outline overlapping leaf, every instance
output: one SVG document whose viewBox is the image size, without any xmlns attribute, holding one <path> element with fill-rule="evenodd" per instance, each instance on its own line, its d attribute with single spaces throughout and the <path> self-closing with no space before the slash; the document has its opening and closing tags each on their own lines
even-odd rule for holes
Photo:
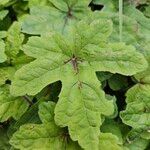
<svg viewBox="0 0 150 150">
<path fill-rule="evenodd" d="M 119 145 L 119 141 L 117 137 L 114 135 L 110 133 L 102 133 L 100 134 L 99 143 L 100 143 L 99 146 L 99 150 L 123 150 L 123 148 Z"/>
<path fill-rule="evenodd" d="M 6 84 L 4 83 L 8 80 L 11 80 L 12 79 L 15 72 L 16 71 L 14 67 L 0 67 L 0 77 L 1 75 L 0 82 L 0 86 Z"/>
<path fill-rule="evenodd" d="M 30 13 L 23 22 L 22 28 L 24 33 L 33 34 L 41 34 L 54 31 L 58 31 L 62 33 L 63 33 L 67 32 L 71 25 L 72 24 L 77 21 L 81 19 L 85 16 L 90 12 L 90 8 L 88 8 L 88 6 L 90 2 L 90 0 L 86 0 L 78 1 L 80 0 L 73 1 L 75 0 L 69 1 L 61 0 L 63 1 L 57 0 L 48 0 L 50 1 L 52 5 L 51 7 L 46 6 L 42 6 L 32 7 L 31 6 Z"/>
<path fill-rule="evenodd" d="M 11 149 L 9 148 L 11 147 L 9 143 L 9 139 L 7 135 L 7 130 L 2 127 L 0 129 L 0 146 L 1 150 Z"/>
<path fill-rule="evenodd" d="M 81 146 L 86 149 L 98 149 L 99 141 L 99 128 L 101 124 L 101 115 L 111 115 L 113 112 L 113 102 L 106 99 L 103 91 L 99 88 L 99 84 L 97 81 L 95 71 L 108 71 L 114 73 L 118 73 L 126 75 L 132 75 L 147 68 L 147 63 L 142 54 L 138 53 L 132 46 L 128 46 L 123 43 L 108 43 L 107 39 L 112 31 L 112 23 L 108 20 L 95 19 L 93 15 L 91 17 L 79 22 L 67 36 L 63 36 L 56 33 L 49 37 L 31 37 L 28 42 L 24 47 L 24 52 L 28 55 L 36 58 L 36 60 L 27 65 L 26 65 L 16 72 L 14 80 L 11 89 L 11 93 L 15 95 L 26 95 L 24 94 L 34 95 L 41 91 L 47 85 L 61 79 L 63 87 L 60 97 L 55 110 L 55 120 L 57 124 L 64 127 L 68 126 L 71 137 L 74 141 L 78 141 Z"/>
<path fill-rule="evenodd" d="M 140 130 L 142 130 L 142 132 L 148 135 L 150 124 L 150 104 L 149 106 L 150 100 L 150 67 L 148 67 L 147 70 L 135 75 L 135 77 L 138 82 L 138 83 L 127 92 L 127 98 L 126 103 L 127 101 L 127 106 L 125 111 L 121 112 L 121 115 L 123 122 L 133 127 L 133 129 Z M 150 61 L 149 57 L 150 51 L 146 47 L 146 51 L 144 52 L 146 59 L 147 57 L 148 62 Z"/>
<path fill-rule="evenodd" d="M 128 150 L 145 150 L 149 144 L 149 141 L 141 138 L 139 138 L 131 142 L 125 144 L 125 145 L 128 149 L 126 150 L 130 149 Z"/>
<path fill-rule="evenodd" d="M 150 96 L 149 89 L 150 89 L 149 85 L 145 85 L 137 84 L 137 85 L 130 89 L 127 93 L 127 107 L 125 111 L 121 112 L 121 117 L 124 123 L 125 123 L 137 129 L 140 128 L 147 130 L 148 133 L 148 129 L 150 126 L 150 106 L 149 104 L 150 100 Z"/>
<path fill-rule="evenodd" d="M 43 123 L 41 124 L 28 124 L 21 126 L 20 130 L 15 133 L 12 138 L 10 142 L 15 148 L 22 150 L 34 150 L 41 149 L 46 150 L 50 149 L 57 150 L 59 149 L 64 150 L 80 150 L 80 148 L 77 143 L 71 141 L 67 134 L 67 132 L 63 129 L 60 128 L 55 125 L 53 115 L 52 115 L 54 108 L 55 104 L 51 102 L 47 102 L 49 103 L 41 103 L 39 110 L 39 114 L 41 119 Z"/>
<path fill-rule="evenodd" d="M 14 97 L 9 94 L 9 86 L 5 85 L 0 87 L 0 122 L 2 122 L 6 121 L 11 117 L 12 117 L 17 120 L 18 119 L 20 118 L 22 114 L 26 111 L 28 107 L 28 103 L 22 98 L 18 97 Z"/>
<path fill-rule="evenodd" d="M 24 35 L 22 34 L 21 33 L 21 24 L 18 22 L 14 22 L 10 28 L 9 29 L 7 33 L 6 46 L 6 51 L 7 55 L 11 58 L 16 57 L 17 53 L 18 54 L 21 47 L 22 43 L 24 39 Z"/>
</svg>

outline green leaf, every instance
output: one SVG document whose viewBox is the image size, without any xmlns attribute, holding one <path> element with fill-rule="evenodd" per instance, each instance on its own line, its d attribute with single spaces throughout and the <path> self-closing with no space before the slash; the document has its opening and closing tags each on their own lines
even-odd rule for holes
<svg viewBox="0 0 150 150">
<path fill-rule="evenodd" d="M 54 121 L 54 113 L 55 103 L 53 102 L 44 102 L 40 104 L 39 107 L 39 116 L 42 122 L 45 123 L 49 123 Z"/>
<path fill-rule="evenodd" d="M 12 80 L 13 76 L 15 72 L 16 71 L 14 67 L 0 67 L 0 78 L 1 76 L 0 81 L 0 86 L 4 84 L 5 84 L 6 80 Z"/>
<path fill-rule="evenodd" d="M 142 55 L 136 51 L 134 47 L 132 46 L 125 45 L 124 43 L 114 43 L 110 44 L 110 43 L 102 47 L 95 45 L 90 45 L 90 44 L 84 48 L 83 53 L 88 54 L 87 56 L 84 56 L 84 59 L 88 59 L 86 60 L 90 61 L 90 66 L 96 71 L 107 71 L 113 73 L 118 73 L 124 75 L 128 75 L 137 74 L 135 73 L 139 70 L 143 71 L 143 65 L 147 67 L 146 68 L 148 67 L 147 63 Z M 102 63 L 97 63 L 100 62 Z"/>
<path fill-rule="evenodd" d="M 39 108 L 40 115 L 43 122 L 43 124 L 27 124 L 20 127 L 19 131 L 16 132 L 13 136 L 10 141 L 11 145 L 12 145 L 16 148 L 22 150 L 29 150 L 34 149 L 32 150 L 41 149 L 46 150 L 50 148 L 51 149 L 71 150 L 80 150 L 80 148 L 77 143 L 71 141 L 67 134 L 65 130 L 60 128 L 56 126 L 52 120 L 53 117 L 51 116 L 52 111 L 51 108 L 54 107 L 54 103 L 49 102 L 47 103 L 44 102 L 43 104 L 42 102 Z M 46 113 L 44 116 L 43 112 L 47 112 Z"/>
<path fill-rule="evenodd" d="M 1 0 L 0 5 L 4 5 L 8 3 L 10 0 Z"/>
<path fill-rule="evenodd" d="M 0 146 L 1 150 L 5 150 L 10 149 L 9 139 L 7 135 L 7 130 L 2 127 L 4 126 L 0 127 Z"/>
<path fill-rule="evenodd" d="M 130 5 L 128 6 L 126 6 L 124 11 L 126 12 L 125 14 L 131 17 L 137 21 L 138 25 L 138 29 L 139 35 L 140 33 L 142 37 L 150 40 L 149 33 L 150 35 L 150 19 L 144 16 L 144 14 L 134 7 Z"/>
<path fill-rule="evenodd" d="M 108 1 L 104 0 L 92 0 L 92 3 L 98 5 L 104 5 L 104 8 L 101 10 L 106 11 L 110 11 L 111 13 L 117 10 L 116 9 L 114 2 L 115 3 L 113 0 Z"/>
<path fill-rule="evenodd" d="M 48 55 L 40 59 L 40 58 L 32 62 L 27 65 L 23 66 L 21 69 L 16 72 L 14 81 L 11 89 L 11 93 L 13 93 L 13 95 L 26 95 L 28 92 L 28 95 L 34 95 L 41 91 L 43 88 L 49 84 L 54 82 L 60 80 L 60 71 L 61 73 L 61 74 L 65 74 L 64 65 L 64 63 L 67 59 L 67 57 L 59 54 L 54 56 L 53 57 L 53 59 L 49 59 L 53 55 Z M 20 75 L 21 73 L 21 77 Z M 21 88 L 18 88 L 19 87 Z"/>
<path fill-rule="evenodd" d="M 22 28 L 24 33 L 33 34 L 43 34 L 48 33 L 53 31 L 57 31 L 63 33 L 67 33 L 69 28 L 70 28 L 70 25 L 73 24 L 79 20 L 80 20 L 90 12 L 90 8 L 88 8 L 88 4 L 91 2 L 89 0 L 75 1 L 74 0 L 70 1 L 64 1 L 56 0 L 58 1 L 48 0 L 54 5 L 50 7 L 46 6 L 42 6 L 32 7 L 30 10 L 30 15 L 27 16 L 23 22 Z"/>
<path fill-rule="evenodd" d="M 39 0 L 25 0 L 23 1 L 28 1 L 29 8 L 33 7 L 34 6 L 45 6 L 49 4 L 48 1 L 49 0 L 41 0 L 43 1 Z"/>
<path fill-rule="evenodd" d="M 0 39 L 5 38 L 7 36 L 7 32 L 5 31 L 0 31 Z"/>
<path fill-rule="evenodd" d="M 127 88 L 128 86 L 127 78 L 125 76 L 121 76 L 121 75 L 116 74 L 114 75 L 110 78 L 109 77 L 108 83 L 111 89 L 115 91 Z"/>
<path fill-rule="evenodd" d="M 146 150 L 147 146 L 149 145 L 149 141 L 147 140 L 141 139 L 143 138 L 139 138 L 135 140 L 125 144 L 126 147 L 130 149 L 128 150 Z"/>
<path fill-rule="evenodd" d="M 120 143 L 119 144 L 119 139 L 114 135 L 110 133 L 101 133 L 99 139 L 99 149 L 102 150 L 100 149 L 107 150 L 123 150 L 123 148 L 119 145 Z"/>
<path fill-rule="evenodd" d="M 0 8 L 3 7 L 1 8 L 9 6 L 15 3 L 17 0 L 1 0 L 0 3 Z"/>
<path fill-rule="evenodd" d="M 140 128 L 144 129 L 149 127 L 150 125 L 150 104 L 149 106 L 150 98 L 150 92 L 149 94 L 150 87 L 149 85 L 145 85 L 137 84 L 137 85 L 130 89 L 129 90 L 127 93 L 127 100 L 126 98 L 127 105 L 126 110 L 122 111 L 120 115 L 121 115 L 122 121 L 126 124 L 131 126 L 136 129 Z"/>
<path fill-rule="evenodd" d="M 19 97 L 14 97 L 10 95 L 9 90 L 9 86 L 5 85 L 0 87 L 0 122 L 2 122 L 6 121 L 11 117 L 12 117 L 16 120 L 20 118 L 27 109 L 28 108 L 28 104 L 23 98 Z"/>
<path fill-rule="evenodd" d="M 19 52 L 20 49 L 23 41 L 24 40 L 24 36 L 21 32 L 21 24 L 18 22 L 14 22 L 9 29 L 7 33 L 6 44 L 6 54 L 9 55 L 7 56 L 11 58 L 16 57 Z"/>
<path fill-rule="evenodd" d="M 132 141 L 140 137 L 144 139 L 150 140 L 150 133 L 148 128 L 147 130 L 145 129 L 146 130 L 140 129 L 132 129 L 128 134 L 128 138 L 131 142 Z"/>
<path fill-rule="evenodd" d="M 29 150 L 34 149 L 32 150 L 41 149 L 46 150 L 50 148 L 53 149 L 69 150 L 73 150 L 80 149 L 80 147 L 75 143 L 74 143 L 69 139 L 67 143 L 65 140 L 65 134 L 63 130 L 59 128 L 55 125 L 51 123 L 52 124 L 39 124 L 41 125 L 35 124 L 27 124 L 20 127 L 20 130 L 15 133 L 10 141 L 11 145 L 12 145 L 16 148 L 22 150 Z M 64 138 L 63 136 L 64 133 Z"/>
<path fill-rule="evenodd" d="M 109 72 L 96 72 L 96 73 L 98 80 L 102 82 L 108 80 L 110 78 L 112 78 L 110 77 L 114 75 L 113 74 Z"/>
<path fill-rule="evenodd" d="M 0 63 L 2 63 L 7 60 L 7 57 L 5 53 L 5 45 L 4 41 L 0 39 Z"/>
<path fill-rule="evenodd" d="M 144 12 L 145 16 L 146 16 L 150 18 L 150 5 L 146 7 Z"/>
<path fill-rule="evenodd" d="M 119 123 L 114 121 L 115 120 L 109 119 L 105 119 L 105 120 L 102 125 L 101 128 L 101 132 L 106 133 L 111 133 L 117 137 L 118 137 L 118 142 L 119 144 L 123 144 L 123 140 L 121 131 L 120 126 L 120 124 Z"/>
<path fill-rule="evenodd" d="M 71 137 L 74 141 L 78 140 L 79 144 L 85 149 L 98 149 L 98 145 L 99 141 L 98 142 L 99 132 L 99 128 L 102 123 L 101 118 L 101 114 L 107 115 L 111 115 L 113 112 L 113 101 L 108 101 L 105 97 L 104 93 L 100 90 L 98 85 L 96 81 L 93 80 L 94 76 L 92 76 L 92 72 L 87 71 L 83 77 L 87 74 L 89 75 L 89 79 L 90 81 L 85 80 L 81 78 L 79 79 L 84 82 L 82 83 L 71 84 L 67 84 L 67 81 L 62 82 L 63 86 L 62 93 L 58 102 L 56 106 L 55 113 L 55 120 L 58 125 L 63 127 L 68 126 Z M 82 87 L 80 89 L 80 84 L 81 84 Z"/>
<path fill-rule="evenodd" d="M 149 66 L 147 70 L 135 75 L 135 77 L 140 83 L 145 84 L 149 84 L 150 86 L 150 68 Z"/>
<path fill-rule="evenodd" d="M 19 120 L 16 121 L 10 125 L 8 132 L 9 137 L 13 136 L 11 135 L 14 134 L 18 129 L 19 131 L 20 126 L 22 126 L 22 125 L 30 123 L 31 124 L 40 124 L 41 122 L 40 118 L 39 117 L 38 113 L 39 107 L 38 109 L 39 105 L 40 99 L 38 102 L 34 104 L 30 107 L 29 108 L 19 119 Z"/>
<path fill-rule="evenodd" d="M 134 47 L 126 45 L 122 43 L 110 43 L 107 41 L 112 31 L 112 24 L 110 20 L 97 19 L 99 16 L 95 18 L 91 16 L 81 21 L 66 35 L 60 35 L 56 33 L 50 36 L 33 37 L 29 38 L 29 41 L 24 45 L 23 50 L 26 54 L 37 59 L 24 66 L 16 72 L 11 88 L 11 93 L 16 96 L 27 95 L 35 95 L 49 84 L 61 80 L 62 82 L 62 89 L 59 100 L 55 109 L 55 120 L 57 124 L 64 127 L 68 126 L 71 137 L 74 141 L 78 141 L 82 148 L 98 150 L 99 136 L 99 128 L 102 123 L 101 119 L 101 115 L 105 115 L 108 116 L 113 114 L 114 108 L 113 101 L 107 100 L 103 91 L 98 87 L 100 86 L 96 78 L 96 71 L 108 71 L 114 73 L 119 73 L 125 75 L 132 75 L 147 68 L 147 63 L 143 55 L 136 51 Z"/>
<path fill-rule="evenodd" d="M 3 20 L 8 13 L 8 11 L 6 10 L 1 10 L 0 13 L 0 21 Z M 0 4 L 1 6 L 1 1 Z"/>
</svg>

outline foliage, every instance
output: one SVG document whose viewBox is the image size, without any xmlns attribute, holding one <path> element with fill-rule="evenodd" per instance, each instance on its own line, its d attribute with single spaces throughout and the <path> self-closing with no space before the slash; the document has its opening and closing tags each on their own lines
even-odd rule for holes
<svg viewBox="0 0 150 150">
<path fill-rule="evenodd" d="M 146 0 L 139 1 L 125 0 L 116 1 L 112 0 L 107 1 L 103 0 L 32 0 L 1 0 L 0 3 L 0 103 L 0 149 L 5 150 L 13 150 L 17 149 L 24 150 L 79 150 L 83 149 L 88 150 L 148 150 L 150 146 L 150 62 L 150 21 L 149 14 L 150 2 Z"/>
</svg>

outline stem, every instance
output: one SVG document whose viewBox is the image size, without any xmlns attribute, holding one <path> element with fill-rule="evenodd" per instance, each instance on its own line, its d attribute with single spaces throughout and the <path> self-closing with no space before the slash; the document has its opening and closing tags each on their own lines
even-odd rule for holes
<svg viewBox="0 0 150 150">
<path fill-rule="evenodd" d="M 77 58 L 73 55 L 73 59 L 72 57 L 71 62 L 75 71 L 76 71 L 77 74 L 78 72 L 78 62 Z"/>
<path fill-rule="evenodd" d="M 119 0 L 119 36 L 120 42 L 122 42 L 122 38 L 123 28 L 123 0 Z"/>
<path fill-rule="evenodd" d="M 23 100 L 26 100 L 29 104 L 31 107 L 33 105 L 32 100 L 26 95 L 22 97 L 25 99 Z"/>
</svg>

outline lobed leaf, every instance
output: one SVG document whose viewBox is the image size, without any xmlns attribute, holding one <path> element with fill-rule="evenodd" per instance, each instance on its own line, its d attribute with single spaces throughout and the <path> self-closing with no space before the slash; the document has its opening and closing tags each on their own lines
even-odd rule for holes
<svg viewBox="0 0 150 150">
<path fill-rule="evenodd" d="M 120 115 L 124 123 L 129 125 L 136 129 L 140 128 L 145 129 L 149 127 L 150 125 L 150 104 L 149 106 L 150 96 L 149 89 L 150 89 L 149 85 L 145 85 L 137 84 L 137 85 L 130 89 L 127 93 L 127 106 L 125 111 L 122 111 Z"/>
<path fill-rule="evenodd" d="M 32 34 L 36 34 L 37 35 L 49 32 L 56 31 L 60 32 L 61 33 L 67 33 L 69 28 L 70 28 L 70 25 L 75 23 L 77 21 L 82 19 L 85 15 L 85 12 L 87 15 L 90 11 L 90 8 L 89 10 L 88 6 L 90 2 L 89 0 L 75 1 L 64 1 L 56 0 L 58 1 L 49 0 L 52 4 L 52 6 L 51 7 L 45 6 L 39 6 L 31 7 L 30 11 L 30 15 L 27 16 L 23 22 L 22 28 L 24 33 Z M 40 12 L 39 10 L 40 8 Z"/>
</svg>

